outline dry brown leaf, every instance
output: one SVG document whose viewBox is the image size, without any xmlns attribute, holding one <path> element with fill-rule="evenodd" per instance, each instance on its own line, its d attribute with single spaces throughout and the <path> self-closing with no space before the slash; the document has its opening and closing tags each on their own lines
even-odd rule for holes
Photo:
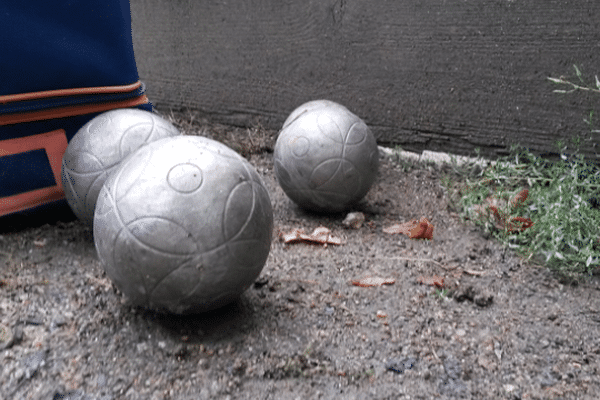
<svg viewBox="0 0 600 400">
<path fill-rule="evenodd" d="M 287 244 L 299 243 L 303 242 L 306 243 L 321 244 L 325 246 L 329 244 L 338 245 L 342 244 L 342 239 L 331 235 L 331 230 L 322 226 L 317 228 L 310 234 L 306 234 L 304 229 L 295 229 L 286 233 L 280 232 L 280 240 Z"/>
<path fill-rule="evenodd" d="M 513 209 L 519 206 L 525 202 L 528 196 L 528 191 L 527 189 L 523 189 L 510 201 L 510 205 Z"/>
<path fill-rule="evenodd" d="M 505 230 L 509 233 L 514 233 L 521 232 L 535 224 L 531 219 L 523 217 L 513 217 L 502 211 L 500 211 L 507 208 L 507 201 L 503 199 L 499 199 L 492 196 L 486 198 L 483 204 L 474 206 L 474 210 L 479 218 L 490 218 L 498 230 Z M 524 203 L 528 196 L 528 189 L 523 189 L 508 202 L 509 209 L 511 211 Z"/>
<path fill-rule="evenodd" d="M 41 247 L 39 248 L 45 247 L 47 243 L 47 239 L 43 238 L 45 239 L 38 240 L 34 240 L 33 243 L 36 247 Z"/>
<path fill-rule="evenodd" d="M 511 217 L 506 223 L 506 228 L 509 233 L 521 232 L 530 227 L 534 225 L 534 223 L 530 218 L 518 217 Z"/>
<path fill-rule="evenodd" d="M 433 233 L 434 227 L 425 217 L 421 217 L 419 221 L 414 220 L 400 224 L 396 224 L 389 227 L 383 229 L 383 233 L 394 234 L 403 234 L 407 235 L 410 239 L 433 239 Z"/>
<path fill-rule="evenodd" d="M 501 214 L 497 208 L 492 206 L 487 207 L 491 212 L 494 219 L 495 225 L 499 230 L 505 230 L 509 233 L 521 232 L 535 224 L 530 218 L 520 217 L 512 217 L 507 215 Z"/>
<path fill-rule="evenodd" d="M 391 278 L 385 278 L 369 276 L 364 277 L 357 280 L 351 281 L 352 285 L 357 286 L 364 287 L 368 287 L 386 285 L 390 285 L 395 283 L 395 279 Z"/>
<path fill-rule="evenodd" d="M 434 275 L 432 276 L 420 276 L 417 278 L 417 282 L 423 284 L 440 288 L 444 288 L 444 279 L 441 277 Z"/>
</svg>

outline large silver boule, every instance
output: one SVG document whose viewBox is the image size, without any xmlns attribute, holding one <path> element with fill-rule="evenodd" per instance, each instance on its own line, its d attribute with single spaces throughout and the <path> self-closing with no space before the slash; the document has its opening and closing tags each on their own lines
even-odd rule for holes
<svg viewBox="0 0 600 400">
<path fill-rule="evenodd" d="M 178 314 L 207 311 L 224 305 L 234 300 L 253 283 L 263 268 L 270 250 L 273 225 L 273 214 L 268 193 L 259 175 L 247 161 L 225 145 L 206 138 L 194 136 L 180 136 L 160 140 L 143 147 L 128 157 L 108 179 L 100 192 L 94 222 L 94 239 L 100 260 L 107 274 L 134 305 Z"/>
<path fill-rule="evenodd" d="M 156 140 L 181 134 L 177 128 L 164 119 L 153 113 L 137 109 L 117 109 L 100 114 L 81 127 L 69 143 L 62 160 L 62 183 L 67 201 L 76 216 L 91 226 L 93 222 L 94 211 L 100 189 L 109 175 L 126 156 L 146 144 Z"/>
<path fill-rule="evenodd" d="M 379 164 L 377 143 L 370 129 L 360 118 L 338 103 L 326 100 L 317 100 L 306 103 L 294 110 L 286 120 L 279 134 L 274 151 L 274 168 L 279 184 L 290 199 L 303 208 L 321 212 L 340 212 L 350 208 L 364 197 L 374 182 L 377 174 Z"/>
</svg>

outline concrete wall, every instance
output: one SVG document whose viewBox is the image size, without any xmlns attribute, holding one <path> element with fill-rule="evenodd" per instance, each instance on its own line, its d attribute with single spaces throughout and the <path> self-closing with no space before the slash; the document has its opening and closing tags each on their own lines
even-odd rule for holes
<svg viewBox="0 0 600 400">
<path fill-rule="evenodd" d="M 401 144 L 406 149 L 444 151 L 467 155 L 477 146 L 487 155 L 504 154 L 511 143 L 519 143 L 539 152 L 553 151 L 555 141 L 589 130 L 582 121 L 592 103 L 599 104 L 600 96 L 573 95 L 563 96 L 552 93 L 555 88 L 546 77 L 572 74 L 574 63 L 589 77 L 600 73 L 600 2 L 595 0 L 266 0 L 131 0 L 134 44 L 140 76 L 147 83 L 149 96 L 159 109 L 193 108 L 216 121 L 239 125 L 258 123 L 277 129 L 293 109 L 305 101 L 324 98 L 340 102 L 360 116 L 372 127 L 380 144 Z M 586 143 L 586 151 L 596 158 L 598 139 L 598 134 Z"/>
</svg>

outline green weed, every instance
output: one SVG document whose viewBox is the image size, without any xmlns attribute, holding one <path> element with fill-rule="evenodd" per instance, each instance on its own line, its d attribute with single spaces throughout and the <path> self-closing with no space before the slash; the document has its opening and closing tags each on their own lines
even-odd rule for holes
<svg viewBox="0 0 600 400">
<path fill-rule="evenodd" d="M 496 238 L 528 259 L 545 264 L 565 278 L 578 279 L 585 275 L 600 272 L 600 210 L 598 206 L 598 196 L 600 192 L 600 167 L 588 162 L 580 155 L 567 156 L 563 154 L 560 160 L 554 161 L 536 156 L 525 150 L 514 146 L 509 157 L 501 160 L 485 169 L 481 175 L 476 177 L 465 175 L 462 183 L 454 186 L 454 201 L 463 218 L 480 225 Z M 510 202 L 524 189 L 529 190 L 525 202 Z M 530 220 L 534 225 L 527 227 L 510 225 L 508 221 L 519 221 Z M 497 207 L 500 220 L 508 223 L 499 223 L 499 218 L 489 211 L 490 203 Z"/>
<path fill-rule="evenodd" d="M 596 122 L 593 109 L 583 121 L 590 127 L 588 132 L 580 135 L 569 143 L 556 143 L 560 159 L 553 160 L 536 156 L 524 148 L 513 147 L 509 156 L 487 165 L 483 170 L 455 168 L 443 182 L 450 194 L 451 203 L 464 219 L 472 221 L 527 259 L 547 266 L 568 280 L 578 280 L 586 276 L 600 273 L 600 166 L 586 159 L 577 151 L 584 146 L 598 147 L 600 130 L 594 129 Z M 547 78 L 561 88 L 553 91 L 566 96 L 577 91 L 600 95 L 600 79 L 596 76 L 591 84 L 587 83 L 578 67 L 574 65 L 575 77 Z M 524 189 L 528 190 L 526 201 L 515 201 Z"/>
<path fill-rule="evenodd" d="M 447 300 L 449 295 L 449 293 L 448 289 L 442 289 L 436 288 L 432 293 L 433 296 L 440 300 Z"/>
</svg>

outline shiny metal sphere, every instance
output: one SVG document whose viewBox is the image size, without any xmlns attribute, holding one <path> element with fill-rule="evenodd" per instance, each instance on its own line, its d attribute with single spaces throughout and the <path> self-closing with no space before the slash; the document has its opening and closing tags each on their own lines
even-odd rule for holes
<svg viewBox="0 0 600 400">
<path fill-rule="evenodd" d="M 99 195 L 94 221 L 94 239 L 100 260 L 108 275 L 133 304 L 157 310 L 179 314 L 201 312 L 220 307 L 234 300 L 253 283 L 263 268 L 270 250 L 273 225 L 273 215 L 269 195 L 256 170 L 243 158 L 226 146 L 210 139 L 193 136 L 181 136 L 159 140 L 141 148 L 125 160 L 107 180 Z"/>
<path fill-rule="evenodd" d="M 62 183 L 66 198 L 68 203 L 77 217 L 92 226 L 94 211 L 99 192 L 110 173 L 116 168 L 122 159 L 143 145 L 159 139 L 181 134 L 177 128 L 164 119 L 153 113 L 137 109 L 117 109 L 100 114 L 81 127 L 71 140 L 63 157 L 62 164 Z"/>
<path fill-rule="evenodd" d="M 327 100 L 317 100 L 306 103 L 294 110 L 286 120 L 279 134 L 274 151 L 274 170 L 280 185 L 289 198 L 301 207 L 320 212 L 340 212 L 350 208 L 364 197 L 374 182 L 377 174 L 379 164 L 377 143 L 368 126 L 357 116 L 341 105 Z"/>
</svg>

